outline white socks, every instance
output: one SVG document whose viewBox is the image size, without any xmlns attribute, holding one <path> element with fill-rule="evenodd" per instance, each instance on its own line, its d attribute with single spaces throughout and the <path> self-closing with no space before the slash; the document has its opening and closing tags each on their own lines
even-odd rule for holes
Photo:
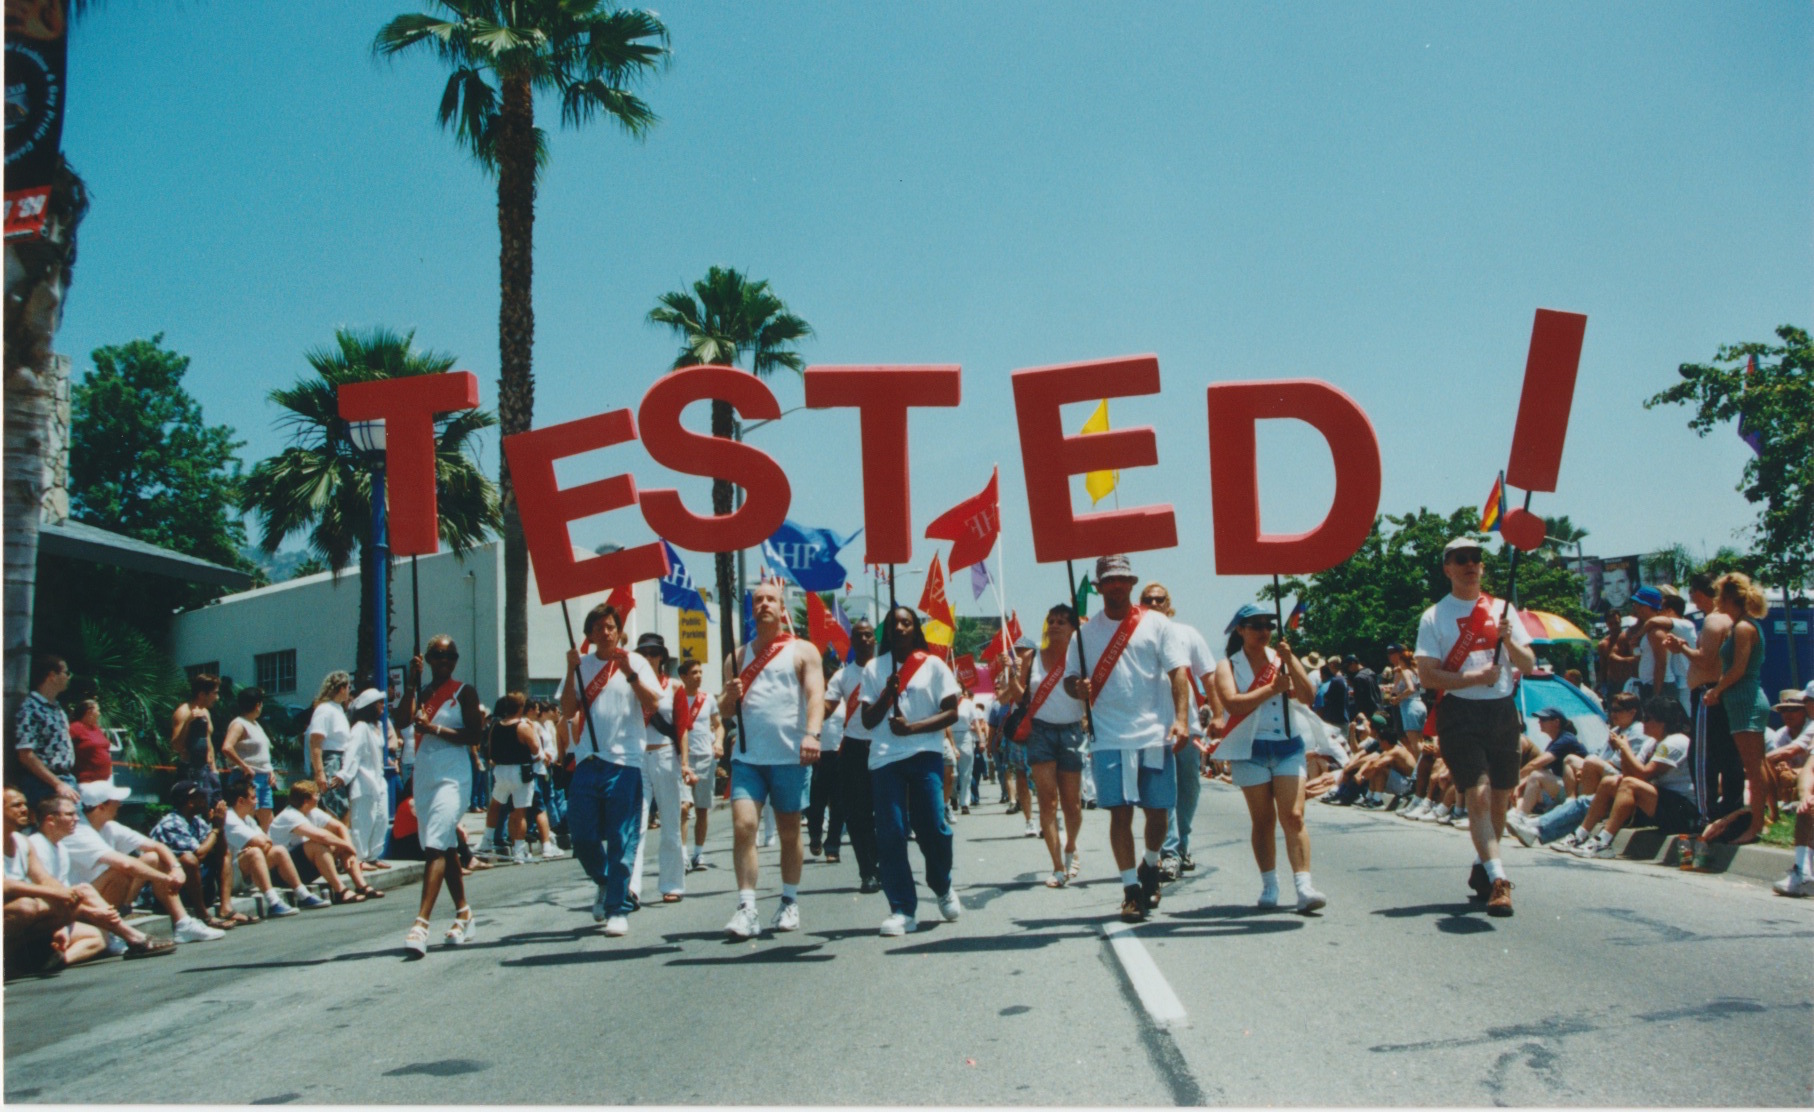
<svg viewBox="0 0 1814 1112">
<path fill-rule="evenodd" d="M 782 898 L 783 902 L 796 902 L 798 894 L 798 885 L 783 883 L 782 888 Z"/>
<path fill-rule="evenodd" d="M 1814 871 L 1814 846 L 1795 846 L 1795 860 L 1796 866 L 1805 876 Z"/>
<path fill-rule="evenodd" d="M 1144 851 L 1143 858 L 1144 863 L 1149 866 L 1155 866 L 1159 863 L 1160 857 L 1159 851 L 1149 849 Z"/>
<path fill-rule="evenodd" d="M 513 855 L 523 855 L 528 853 L 528 846 L 526 841 L 512 841 L 512 847 Z"/>
<path fill-rule="evenodd" d="M 1138 884 L 1137 869 L 1124 869 L 1120 871 L 1121 875 L 1121 880 L 1124 887 Z"/>
<path fill-rule="evenodd" d="M 1506 879 L 1506 873 L 1501 859 L 1495 858 L 1484 862 L 1484 867 L 1490 880 L 1497 881 Z"/>
<path fill-rule="evenodd" d="M 756 893 L 754 889 L 739 889 L 738 893 L 739 903 L 739 907 L 747 907 L 753 909 L 756 907 Z"/>
<path fill-rule="evenodd" d="M 1262 873 L 1262 887 L 1261 902 L 1277 902 L 1279 887 L 1278 873 L 1276 869 L 1269 872 Z"/>
<path fill-rule="evenodd" d="M 284 902 L 279 893 L 275 888 L 267 888 L 263 893 L 267 903 L 279 903 Z"/>
<path fill-rule="evenodd" d="M 1307 871 L 1293 873 L 1293 877 L 1296 890 L 1300 896 L 1306 895 L 1312 890 L 1311 879 L 1311 873 Z"/>
</svg>

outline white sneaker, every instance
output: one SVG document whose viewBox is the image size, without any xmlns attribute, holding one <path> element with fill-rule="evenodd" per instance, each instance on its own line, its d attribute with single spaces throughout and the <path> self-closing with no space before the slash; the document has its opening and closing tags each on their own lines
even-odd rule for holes
<svg viewBox="0 0 1814 1112">
<path fill-rule="evenodd" d="M 224 937 L 225 932 L 208 926 L 200 920 L 189 916 L 174 925 L 173 938 L 178 943 L 185 943 L 217 940 Z"/>
<path fill-rule="evenodd" d="M 626 916 L 616 915 L 608 918 L 605 923 L 604 934 L 611 937 L 623 937 L 629 933 L 629 922 Z"/>
<path fill-rule="evenodd" d="M 688 871 L 700 871 L 706 868 L 703 855 L 696 855 L 689 860 Z"/>
<path fill-rule="evenodd" d="M 884 937 L 896 937 L 917 931 L 917 919 L 902 913 L 894 913 L 884 920 L 879 929 L 879 934 Z"/>
<path fill-rule="evenodd" d="M 725 929 L 728 936 L 734 939 L 743 940 L 754 938 L 760 933 L 760 925 L 754 907 L 739 906 L 727 924 Z"/>
<path fill-rule="evenodd" d="M 1298 890 L 1297 894 L 1296 911 L 1300 914 L 1307 914 L 1321 909 L 1326 906 L 1327 900 L 1323 894 L 1311 887 L 1305 887 Z"/>
<path fill-rule="evenodd" d="M 513 864 L 520 865 L 527 865 L 531 863 L 529 852 L 527 845 L 513 846 L 510 858 Z"/>
<path fill-rule="evenodd" d="M 1419 821 L 1431 823 L 1439 823 L 1448 817 L 1448 812 L 1439 804 L 1419 816 Z"/>
<path fill-rule="evenodd" d="M 1613 840 L 1602 841 L 1595 839 L 1576 847 L 1573 851 L 1575 856 L 1588 859 L 1614 858 L 1617 854 Z"/>
<path fill-rule="evenodd" d="M 963 907 L 954 887 L 939 898 L 938 906 L 941 915 L 947 922 L 955 922 L 962 916 Z"/>
<path fill-rule="evenodd" d="M 784 901 L 781 904 L 772 920 L 772 929 L 778 932 L 784 932 L 798 930 L 801 924 L 801 918 L 799 905 L 797 901 Z"/>
<path fill-rule="evenodd" d="M 1275 909 L 1281 905 L 1278 891 L 1264 888 L 1257 902 L 1257 906 L 1263 909 Z"/>
<path fill-rule="evenodd" d="M 1427 800 L 1421 799 L 1415 799 L 1398 813 L 1401 818 L 1415 821 L 1420 818 L 1422 813 L 1427 809 Z"/>
<path fill-rule="evenodd" d="M 300 914 L 299 910 L 280 899 L 267 899 L 265 917 L 272 918 L 280 918 Z"/>
<path fill-rule="evenodd" d="M 1024 830 L 1024 836 L 1032 838 L 1040 836 L 1040 832 L 1035 824 L 1029 820 L 1026 824 Z"/>
<path fill-rule="evenodd" d="M 1799 898 L 1814 895 L 1814 879 L 1801 872 L 1800 867 L 1792 867 L 1788 874 L 1773 886 L 1773 892 L 1782 896 Z"/>
<path fill-rule="evenodd" d="M 566 852 L 550 841 L 549 843 L 544 844 L 541 855 L 543 860 L 555 860 L 563 858 L 567 856 Z"/>
<path fill-rule="evenodd" d="M 756 847 L 759 849 L 769 848 L 773 842 L 773 836 L 767 835 L 759 835 L 756 841 Z"/>
<path fill-rule="evenodd" d="M 1548 844 L 1548 848 L 1558 853 L 1572 853 L 1580 844 L 1575 833 L 1571 832 L 1559 839 Z"/>
<path fill-rule="evenodd" d="M 1537 841 L 1537 832 L 1534 821 L 1515 807 L 1507 810 L 1505 826 L 1521 844 L 1528 848 L 1534 846 Z"/>
</svg>

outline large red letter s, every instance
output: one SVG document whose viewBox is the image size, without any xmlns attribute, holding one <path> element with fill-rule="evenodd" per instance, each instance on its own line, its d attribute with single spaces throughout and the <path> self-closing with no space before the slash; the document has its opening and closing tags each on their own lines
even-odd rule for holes
<svg viewBox="0 0 1814 1112">
<path fill-rule="evenodd" d="M 656 462 L 681 473 L 731 481 L 743 487 L 747 495 L 742 508 L 725 516 L 703 516 L 688 511 L 674 489 L 646 490 L 639 496 L 643 517 L 656 533 L 679 547 L 698 552 L 728 552 L 760 544 L 783 524 L 791 502 L 791 488 L 784 472 L 771 456 L 747 444 L 688 431 L 681 423 L 681 414 L 690 403 L 706 399 L 727 401 L 743 418 L 778 419 L 782 412 L 772 392 L 755 376 L 726 366 L 697 366 L 674 371 L 657 380 L 646 393 L 639 412 L 644 447 Z"/>
<path fill-rule="evenodd" d="M 1372 528 L 1380 496 L 1381 466 L 1378 442 L 1367 416 L 1353 399 L 1330 384 L 1312 379 L 1213 384 L 1208 389 L 1209 447 L 1217 574 L 1312 574 L 1340 563 L 1358 550 Z M 1255 427 L 1259 419 L 1300 419 L 1317 429 L 1328 442 L 1335 463 L 1336 487 L 1332 508 L 1317 528 L 1299 535 L 1261 535 Z"/>
<path fill-rule="evenodd" d="M 856 407 L 860 414 L 866 547 L 865 562 L 875 564 L 908 562 L 912 553 L 908 438 L 908 410 L 913 407 L 959 405 L 961 398 L 961 368 L 948 366 L 839 366 L 809 367 L 805 373 L 805 401 L 811 408 Z"/>
<path fill-rule="evenodd" d="M 470 371 L 444 373 L 349 384 L 338 388 L 338 414 L 347 421 L 384 421 L 387 516 L 392 554 L 399 556 L 433 554 L 438 550 L 438 512 L 435 479 L 434 419 L 436 414 L 474 408 L 479 404 L 478 381 Z"/>
<path fill-rule="evenodd" d="M 1170 504 L 1075 515 L 1068 480 L 1076 474 L 1156 465 L 1156 440 L 1152 427 L 1139 427 L 1081 436 L 1066 436 L 1059 407 L 1067 403 L 1158 393 L 1160 386 L 1158 359 L 1150 355 L 1015 371 L 1012 378 L 1036 560 L 1041 563 L 1118 553 L 1168 548 L 1177 545 L 1176 522 Z"/>
<path fill-rule="evenodd" d="M 540 599 L 545 604 L 664 576 L 669 568 L 659 544 L 647 544 L 578 561 L 574 559 L 569 526 L 570 521 L 631 506 L 638 501 L 634 479 L 626 473 L 563 490 L 558 487 L 554 470 L 555 460 L 636 439 L 635 425 L 629 410 L 614 410 L 591 417 L 503 437 L 502 446 L 513 483 L 527 549 L 534 568 Z"/>
</svg>

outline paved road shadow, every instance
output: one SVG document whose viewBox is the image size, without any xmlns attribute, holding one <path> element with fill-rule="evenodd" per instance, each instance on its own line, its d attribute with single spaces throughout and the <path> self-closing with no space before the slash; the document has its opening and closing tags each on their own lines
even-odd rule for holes
<svg viewBox="0 0 1814 1112">
<path fill-rule="evenodd" d="M 823 948 L 820 943 L 786 946 L 762 946 L 732 955 L 717 957 L 680 958 L 664 963 L 669 966 L 703 966 L 726 965 L 815 963 L 833 961 L 836 955 L 817 952 Z"/>
<path fill-rule="evenodd" d="M 521 958 L 499 961 L 499 966 L 528 968 L 627 961 L 679 952 L 679 946 L 645 946 L 629 948 L 568 951 L 530 955 Z"/>
<path fill-rule="evenodd" d="M 1411 918 L 1441 916 L 1436 923 L 1436 929 L 1450 934 L 1470 934 L 1491 932 L 1496 929 L 1485 917 L 1485 904 L 1463 901 L 1459 902 L 1433 903 L 1394 908 L 1376 909 L 1371 914 L 1389 918 Z"/>
</svg>

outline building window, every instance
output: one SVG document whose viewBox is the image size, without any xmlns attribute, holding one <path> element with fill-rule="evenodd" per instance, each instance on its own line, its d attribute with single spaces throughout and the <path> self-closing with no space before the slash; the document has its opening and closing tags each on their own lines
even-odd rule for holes
<svg viewBox="0 0 1814 1112">
<path fill-rule="evenodd" d="M 557 700 L 562 681 L 557 679 L 532 679 L 528 681 L 526 695 L 529 699 L 551 702 Z"/>
<path fill-rule="evenodd" d="M 293 693 L 296 689 L 296 652 L 292 649 L 273 653 L 259 654 L 254 656 L 257 685 L 268 694 Z"/>
</svg>

